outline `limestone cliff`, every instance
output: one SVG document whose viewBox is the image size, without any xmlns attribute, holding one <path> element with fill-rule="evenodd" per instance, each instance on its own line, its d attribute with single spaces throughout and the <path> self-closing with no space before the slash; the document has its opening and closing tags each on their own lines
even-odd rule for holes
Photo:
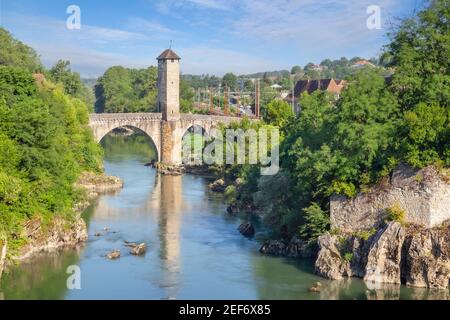
<svg viewBox="0 0 450 320">
<path fill-rule="evenodd" d="M 437 227 L 429 229 L 413 225 L 406 227 L 398 222 L 389 222 L 368 239 L 363 239 L 357 234 L 333 234 L 328 233 L 318 238 L 319 252 L 315 264 L 316 273 L 330 279 L 340 279 L 344 277 L 362 277 L 368 283 L 386 283 L 397 284 L 404 283 L 410 286 L 443 289 L 448 288 L 450 279 L 450 222 Z"/>
</svg>

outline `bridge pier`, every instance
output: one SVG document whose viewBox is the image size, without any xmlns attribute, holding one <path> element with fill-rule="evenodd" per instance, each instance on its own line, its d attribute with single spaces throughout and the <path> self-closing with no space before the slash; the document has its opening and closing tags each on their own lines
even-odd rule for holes
<svg viewBox="0 0 450 320">
<path fill-rule="evenodd" d="M 180 120 L 174 120 L 170 121 L 162 120 L 161 123 L 161 157 L 160 162 L 166 165 L 173 166 L 180 166 L 182 163 L 182 140 L 183 134 Z"/>
</svg>

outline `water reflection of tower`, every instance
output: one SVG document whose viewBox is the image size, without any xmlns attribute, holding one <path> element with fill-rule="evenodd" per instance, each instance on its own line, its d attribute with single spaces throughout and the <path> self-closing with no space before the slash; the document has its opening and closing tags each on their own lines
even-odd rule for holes
<svg viewBox="0 0 450 320">
<path fill-rule="evenodd" d="M 161 259 L 163 272 L 163 285 L 167 290 L 168 298 L 176 298 L 176 294 L 179 287 L 180 261 L 180 228 L 182 216 L 182 176 L 175 176 L 157 175 L 155 183 L 156 195 L 159 199 L 158 203 L 159 209 L 155 212 L 159 212 L 158 223 L 159 227 L 160 249 L 159 255 Z"/>
</svg>

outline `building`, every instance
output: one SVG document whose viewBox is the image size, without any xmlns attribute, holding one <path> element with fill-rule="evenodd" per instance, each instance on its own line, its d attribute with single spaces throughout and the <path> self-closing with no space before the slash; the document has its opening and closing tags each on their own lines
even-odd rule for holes
<svg viewBox="0 0 450 320">
<path fill-rule="evenodd" d="M 318 90 L 322 91 L 326 91 L 335 94 L 337 99 L 338 98 L 342 90 L 346 85 L 346 81 L 342 80 L 328 79 L 320 79 L 318 80 L 301 80 L 297 82 L 294 88 L 294 97 L 292 97 L 292 93 L 289 94 L 283 99 L 287 102 L 294 105 L 294 110 L 296 114 L 299 114 L 301 108 L 299 101 L 302 94 L 306 92 L 306 93 L 310 94 Z"/>
<path fill-rule="evenodd" d="M 278 84 L 274 84 L 270 86 L 271 88 L 276 90 L 279 91 L 282 89 L 282 86 Z"/>
</svg>

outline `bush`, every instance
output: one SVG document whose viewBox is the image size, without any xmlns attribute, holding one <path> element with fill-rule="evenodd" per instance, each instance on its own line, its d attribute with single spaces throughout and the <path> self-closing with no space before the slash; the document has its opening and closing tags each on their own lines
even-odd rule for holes
<svg viewBox="0 0 450 320">
<path fill-rule="evenodd" d="M 385 220 L 386 222 L 393 221 L 399 222 L 404 225 L 406 217 L 406 212 L 401 208 L 400 204 L 396 203 L 393 206 L 387 209 L 386 210 L 386 216 Z"/>
<path fill-rule="evenodd" d="M 365 241 L 366 241 L 376 233 L 376 229 L 374 228 L 373 228 L 369 230 L 364 230 L 355 232 L 354 235 L 356 237 Z"/>
<path fill-rule="evenodd" d="M 343 260 L 346 262 L 351 262 L 353 258 L 353 253 L 349 252 L 346 252 L 343 256 Z"/>
<path fill-rule="evenodd" d="M 299 233 L 301 238 L 307 240 L 311 242 L 315 241 L 317 238 L 328 230 L 330 224 L 329 217 L 327 213 L 323 211 L 317 203 L 313 203 L 308 207 L 303 209 L 303 215 L 304 221 L 299 228 Z"/>
</svg>

